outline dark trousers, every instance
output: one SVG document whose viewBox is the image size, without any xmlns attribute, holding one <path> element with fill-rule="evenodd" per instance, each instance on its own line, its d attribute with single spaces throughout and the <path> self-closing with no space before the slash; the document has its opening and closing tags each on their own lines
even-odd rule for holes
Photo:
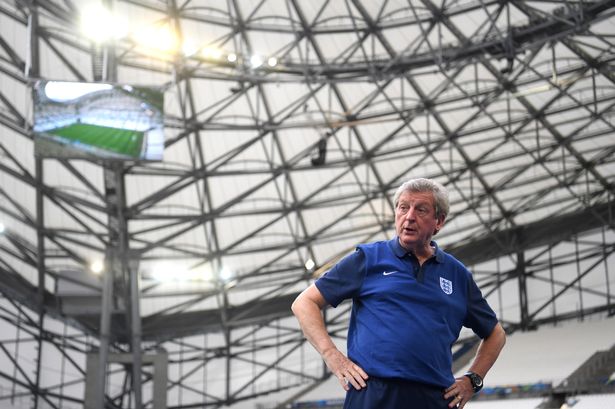
<svg viewBox="0 0 615 409">
<path fill-rule="evenodd" d="M 350 390 L 347 392 L 343 408 L 346 409 L 448 409 L 449 400 L 444 399 L 444 388 L 410 381 L 391 379 L 376 378 L 371 376 L 367 381 L 367 387 L 360 390 L 356 390 L 351 386 Z"/>
</svg>

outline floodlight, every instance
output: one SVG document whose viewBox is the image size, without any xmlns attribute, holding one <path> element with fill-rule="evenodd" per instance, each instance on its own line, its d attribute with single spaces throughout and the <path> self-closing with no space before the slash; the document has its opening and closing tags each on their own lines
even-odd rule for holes
<svg viewBox="0 0 615 409">
<path fill-rule="evenodd" d="M 312 259 L 308 259 L 305 263 L 305 267 L 307 270 L 311 270 L 315 267 L 315 263 Z"/>
<path fill-rule="evenodd" d="M 104 268 L 104 263 L 102 260 L 98 259 L 93 261 L 92 262 L 90 265 L 90 269 L 93 273 L 98 275 L 99 274 L 103 272 Z"/>
<path fill-rule="evenodd" d="M 278 63 L 278 61 L 276 57 L 270 57 L 268 60 L 268 66 L 271 67 L 275 67 Z"/>
<path fill-rule="evenodd" d="M 233 276 L 233 274 L 231 270 L 226 267 L 223 267 L 220 272 L 219 275 L 220 279 L 225 282 L 227 282 L 231 280 Z"/>
<path fill-rule="evenodd" d="M 0 234 L 1 234 L 5 231 L 5 227 L 3 223 L 0 223 Z"/>
<path fill-rule="evenodd" d="M 227 61 L 232 63 L 237 61 L 237 55 L 235 53 L 231 53 L 227 55 Z"/>
<path fill-rule="evenodd" d="M 128 19 L 124 16 L 114 15 L 110 10 L 99 4 L 86 7 L 83 11 L 81 17 L 81 28 L 85 36 L 98 43 L 102 43 L 110 39 L 118 39 L 128 35 Z"/>
<path fill-rule="evenodd" d="M 159 26 L 149 26 L 143 27 L 135 32 L 133 37 L 138 44 L 150 49 L 167 53 L 177 51 L 179 43 L 177 35 L 167 24 Z"/>
<path fill-rule="evenodd" d="M 263 63 L 263 59 L 261 56 L 257 55 L 254 55 L 250 57 L 250 64 L 252 68 L 256 68 L 260 67 Z"/>
</svg>

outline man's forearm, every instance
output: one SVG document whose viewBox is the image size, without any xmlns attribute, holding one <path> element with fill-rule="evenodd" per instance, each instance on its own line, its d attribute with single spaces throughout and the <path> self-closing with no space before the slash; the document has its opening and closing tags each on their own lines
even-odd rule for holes
<svg viewBox="0 0 615 409">
<path fill-rule="evenodd" d="M 504 330 L 499 323 L 498 323 L 490 335 L 482 341 L 479 347 L 475 358 L 469 370 L 478 374 L 479 374 L 483 379 L 497 359 L 506 341 L 506 336 Z"/>
<path fill-rule="evenodd" d="M 307 339 L 322 356 L 331 349 L 337 349 L 328 333 L 321 311 L 322 306 L 312 299 L 304 291 L 294 302 L 291 308 L 293 313 L 296 317 L 304 334 Z"/>
<path fill-rule="evenodd" d="M 469 369 L 471 371 L 477 374 L 483 379 L 497 359 L 505 343 L 506 338 L 505 333 L 499 322 L 495 327 L 490 335 L 481 341 L 475 358 Z M 450 408 L 458 408 L 463 409 L 465 405 L 475 393 L 470 377 L 462 376 L 455 379 L 455 382 L 445 390 L 444 399 L 450 399 L 448 406 Z"/>
<path fill-rule="evenodd" d="M 366 387 L 366 382 L 368 375 L 362 368 L 353 362 L 341 352 L 337 348 L 327 331 L 322 313 L 322 310 L 327 303 L 320 292 L 314 284 L 299 295 L 293 304 L 291 308 L 298 320 L 305 336 L 322 357 L 328 367 L 338 380 L 342 388 L 347 391 L 351 386 L 358 390 Z"/>
</svg>

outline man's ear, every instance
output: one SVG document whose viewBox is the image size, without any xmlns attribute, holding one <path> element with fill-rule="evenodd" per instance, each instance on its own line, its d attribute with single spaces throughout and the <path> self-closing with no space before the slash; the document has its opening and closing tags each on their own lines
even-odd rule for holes
<svg viewBox="0 0 615 409">
<path fill-rule="evenodd" d="M 440 217 L 442 218 L 437 218 L 437 221 L 436 226 L 434 230 L 433 235 L 434 236 L 441 230 L 445 222 L 445 217 Z"/>
</svg>

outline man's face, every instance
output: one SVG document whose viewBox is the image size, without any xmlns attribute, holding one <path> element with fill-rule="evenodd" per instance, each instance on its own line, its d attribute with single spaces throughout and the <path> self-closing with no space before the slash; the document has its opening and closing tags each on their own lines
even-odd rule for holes
<svg viewBox="0 0 615 409">
<path fill-rule="evenodd" d="M 414 250 L 424 248 L 428 246 L 435 231 L 440 229 L 444 223 L 444 218 L 436 219 L 434 196 L 431 192 L 403 192 L 399 198 L 395 212 L 395 220 L 396 232 L 403 247 L 408 250 Z"/>
</svg>

